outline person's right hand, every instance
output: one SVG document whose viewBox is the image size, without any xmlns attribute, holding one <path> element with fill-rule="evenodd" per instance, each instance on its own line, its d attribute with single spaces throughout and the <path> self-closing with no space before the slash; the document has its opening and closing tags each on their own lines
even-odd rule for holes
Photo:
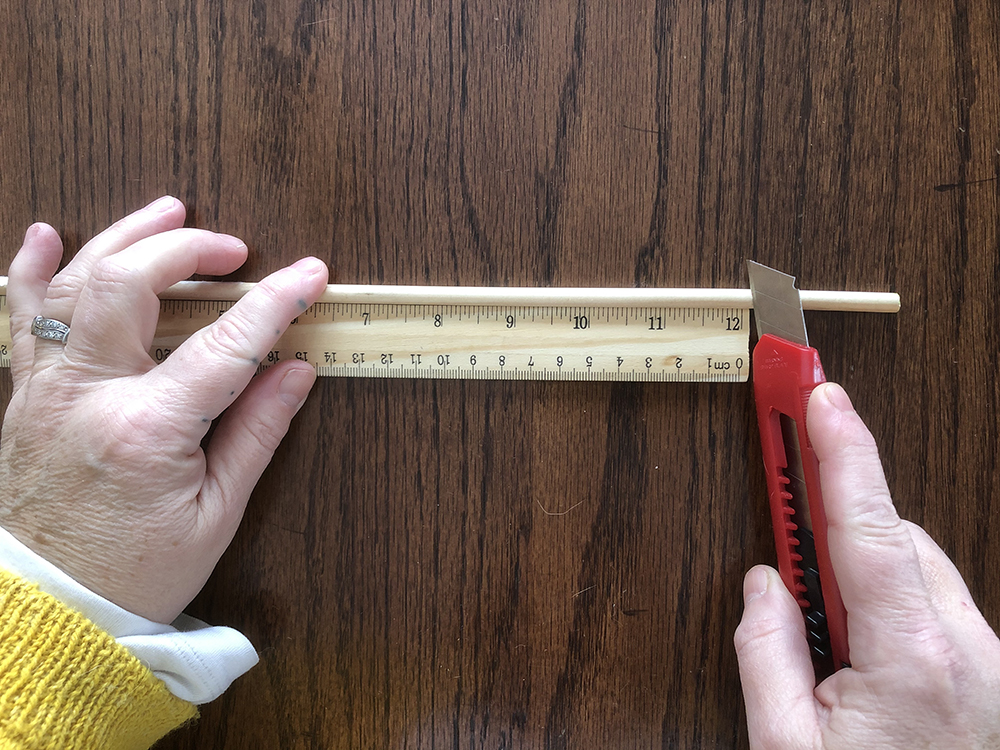
<svg viewBox="0 0 1000 750">
<path fill-rule="evenodd" d="M 843 669 L 816 686 L 800 607 L 772 568 L 754 567 L 744 581 L 745 612 L 735 637 L 748 719 L 750 744 L 755 750 L 856 750 L 933 748 L 937 750 L 980 750 L 1000 748 L 1000 641 L 978 610 L 959 572 L 941 549 L 920 527 L 899 519 L 891 501 L 874 441 L 840 385 L 826 384 L 813 391 L 808 410 L 808 432 L 820 464 L 822 489 L 828 520 L 831 558 L 847 611 L 851 668 Z"/>
</svg>

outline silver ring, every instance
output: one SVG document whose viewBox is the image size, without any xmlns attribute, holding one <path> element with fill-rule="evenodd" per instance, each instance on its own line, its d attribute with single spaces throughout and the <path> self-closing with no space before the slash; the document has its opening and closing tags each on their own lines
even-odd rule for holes
<svg viewBox="0 0 1000 750">
<path fill-rule="evenodd" d="M 40 316 L 34 318 L 31 327 L 31 334 L 39 338 L 56 341 L 66 344 L 70 331 L 70 327 L 62 322 Z"/>
</svg>

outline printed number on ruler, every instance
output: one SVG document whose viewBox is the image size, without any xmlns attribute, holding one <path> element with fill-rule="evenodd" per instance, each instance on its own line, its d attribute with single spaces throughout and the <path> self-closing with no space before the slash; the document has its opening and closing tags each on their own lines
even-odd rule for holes
<svg viewBox="0 0 1000 750">
<path fill-rule="evenodd" d="M 10 368 L 10 363 L 11 345 L 9 323 L 9 312 L 7 306 L 6 295 L 0 294 L 0 368 Z"/>
<path fill-rule="evenodd" d="M 748 311 L 744 309 L 577 307 L 505 307 L 501 306 L 318 303 L 298 317 L 272 350 L 257 355 L 262 368 L 292 358 L 312 363 L 322 376 L 364 377 L 656 381 L 746 381 L 748 374 Z M 161 318 L 150 355 L 160 363 L 195 331 L 211 322 L 232 306 L 231 302 L 168 300 L 161 303 Z"/>
<path fill-rule="evenodd" d="M 300 315 L 272 350 L 257 355 L 261 369 L 290 358 L 311 362 L 322 376 L 369 377 L 650 381 L 746 381 L 748 374 L 748 311 L 744 309 L 688 308 L 532 307 L 318 303 Z M 214 321 L 234 303 L 219 301 L 163 300 L 160 319 L 150 354 L 156 362 L 163 362 L 189 335 Z M 9 367 L 11 347 L 6 297 L 0 294 L 0 367 Z"/>
</svg>

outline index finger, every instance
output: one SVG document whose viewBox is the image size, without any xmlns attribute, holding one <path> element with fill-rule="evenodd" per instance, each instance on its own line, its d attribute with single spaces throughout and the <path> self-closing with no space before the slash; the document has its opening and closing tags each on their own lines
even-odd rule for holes
<svg viewBox="0 0 1000 750">
<path fill-rule="evenodd" d="M 267 277 L 259 283 L 218 320 L 189 338 L 163 363 L 148 373 L 152 393 L 159 393 L 170 399 L 170 411 L 195 422 L 209 423 L 229 406 L 249 383 L 262 359 L 278 340 L 292 320 L 313 304 L 325 288 L 328 274 L 326 264 L 315 258 L 306 258 Z"/>
<path fill-rule="evenodd" d="M 819 461 L 821 485 L 827 520 L 830 555 L 848 617 L 852 662 L 855 666 L 865 658 L 878 658 L 881 644 L 895 643 L 894 654 L 899 654 L 899 639 L 905 639 L 907 648 L 914 646 L 914 638 L 935 629 L 936 618 L 922 574 L 918 554 L 908 527 L 900 519 L 892 502 L 874 439 L 854 409 L 847 395 L 839 385 L 828 383 L 816 388 L 810 399 L 807 418 L 808 435 Z"/>
</svg>

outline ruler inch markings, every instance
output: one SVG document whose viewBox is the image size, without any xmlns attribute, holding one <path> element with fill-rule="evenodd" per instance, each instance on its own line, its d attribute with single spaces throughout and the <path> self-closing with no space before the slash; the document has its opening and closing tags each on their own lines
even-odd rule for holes
<svg viewBox="0 0 1000 750">
<path fill-rule="evenodd" d="M 671 382 L 743 382 L 749 374 L 749 290 L 554 289 L 445 287 L 369 287 L 334 284 L 310 310 L 302 312 L 270 351 L 259 354 L 262 369 L 293 357 L 313 364 L 320 375 L 349 377 L 438 378 Z M 253 285 L 228 282 L 182 282 L 163 294 L 159 321 L 149 356 L 161 362 L 196 331 L 212 323 Z M 802 291 L 804 308 L 893 312 L 899 309 L 898 295 Z M 11 347 L 5 277 L 0 277 L 0 367 L 9 367 Z"/>
<path fill-rule="evenodd" d="M 465 305 L 377 306 L 368 311 L 362 303 L 351 305 L 345 323 L 336 331 L 337 313 L 334 309 L 325 317 L 320 306 L 296 325 L 295 357 L 319 364 L 320 374 L 351 377 L 418 377 L 541 380 L 611 380 L 653 382 L 697 380 L 723 382 L 746 379 L 748 335 L 727 331 L 720 324 L 706 335 L 707 318 L 690 310 L 685 326 L 662 324 L 677 318 L 677 310 L 659 307 L 635 310 L 576 305 L 571 307 L 507 306 L 482 309 Z M 290 357 L 283 338 L 272 352 L 277 362 Z M 316 321 L 312 334 L 305 336 L 305 320 Z"/>
</svg>

